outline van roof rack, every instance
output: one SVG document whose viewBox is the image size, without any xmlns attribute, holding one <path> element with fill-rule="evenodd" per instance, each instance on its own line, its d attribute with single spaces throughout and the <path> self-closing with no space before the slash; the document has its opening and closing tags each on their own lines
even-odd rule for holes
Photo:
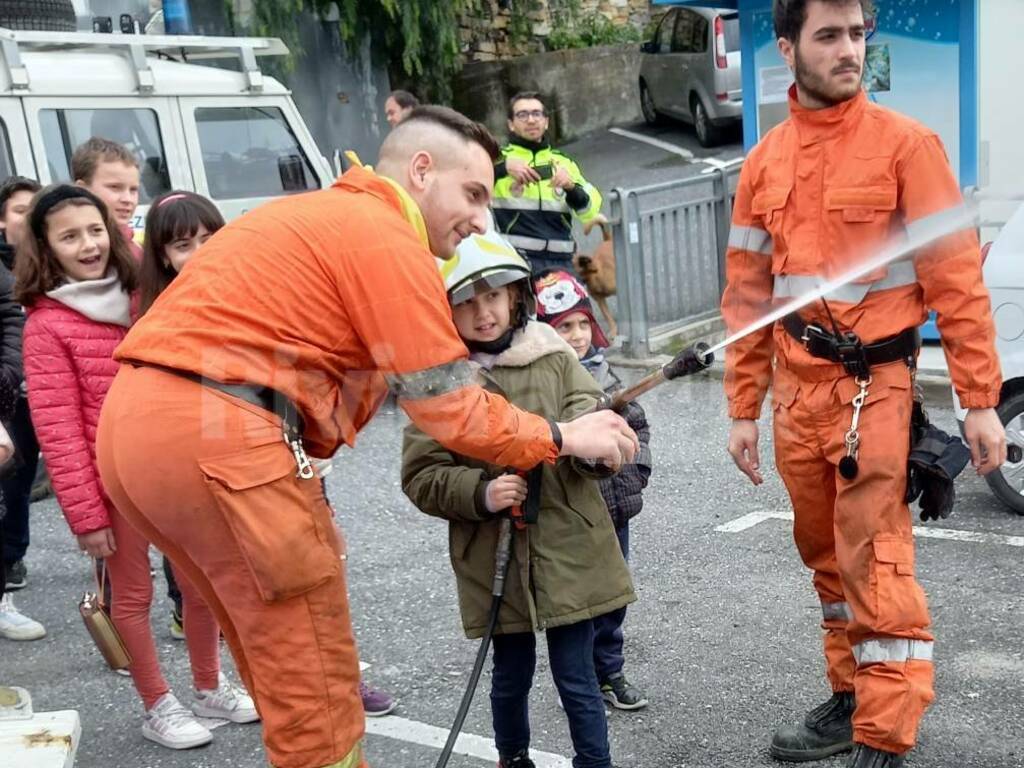
<svg viewBox="0 0 1024 768">
<path fill-rule="evenodd" d="M 25 91 L 30 87 L 28 73 L 21 59 L 21 51 L 89 50 L 122 52 L 126 54 L 134 68 L 140 93 L 151 93 L 154 88 L 154 77 L 147 60 L 147 52 L 188 61 L 207 59 L 237 59 L 247 80 L 248 90 L 258 92 L 263 90 L 263 76 L 256 59 L 260 56 L 288 55 L 288 49 L 280 39 L 259 37 L 218 37 L 171 35 L 118 34 L 114 33 L 25 31 L 0 28 L 0 52 L 11 78 L 12 88 Z"/>
</svg>

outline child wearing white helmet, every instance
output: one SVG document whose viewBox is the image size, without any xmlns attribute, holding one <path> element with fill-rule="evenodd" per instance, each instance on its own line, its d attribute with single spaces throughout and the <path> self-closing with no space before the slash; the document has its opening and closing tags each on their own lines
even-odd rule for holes
<svg viewBox="0 0 1024 768">
<path fill-rule="evenodd" d="M 491 707 L 500 768 L 531 768 L 528 698 L 536 663 L 536 631 L 546 632 L 552 674 L 568 719 L 577 768 L 611 768 L 605 708 L 593 661 L 594 620 L 635 600 L 630 576 L 596 480 L 596 467 L 565 460 L 540 466 L 537 521 L 516 532 L 494 643 Z M 492 231 L 467 238 L 442 268 L 456 327 L 467 346 L 481 386 L 501 394 L 517 406 L 555 421 L 570 419 L 594 408 L 603 393 L 569 345 L 549 326 L 532 319 L 535 307 L 529 266 L 506 240 Z M 464 629 L 470 639 L 483 636 L 487 623 L 500 514 L 526 500 L 527 482 L 500 467 L 453 454 L 411 425 L 404 432 L 402 488 L 420 511 L 449 520 L 450 550 Z"/>
</svg>

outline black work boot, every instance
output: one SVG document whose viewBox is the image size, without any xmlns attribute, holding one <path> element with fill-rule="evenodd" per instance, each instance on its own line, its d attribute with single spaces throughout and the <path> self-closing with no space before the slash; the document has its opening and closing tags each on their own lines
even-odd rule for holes
<svg viewBox="0 0 1024 768">
<path fill-rule="evenodd" d="M 794 726 L 784 726 L 775 733 L 770 748 L 770 753 L 775 759 L 792 762 L 803 762 L 819 760 L 852 749 L 852 715 L 855 708 L 855 698 L 853 692 L 836 692 L 829 700 L 810 711 L 801 724 Z"/>
<path fill-rule="evenodd" d="M 847 768 L 901 768 L 904 764 L 904 756 L 879 750 L 860 743 L 856 744 L 847 764 Z"/>
<path fill-rule="evenodd" d="M 498 768 L 536 768 L 535 763 L 528 757 L 528 750 L 525 749 L 513 755 L 509 756 L 500 756 L 498 764 Z"/>
</svg>

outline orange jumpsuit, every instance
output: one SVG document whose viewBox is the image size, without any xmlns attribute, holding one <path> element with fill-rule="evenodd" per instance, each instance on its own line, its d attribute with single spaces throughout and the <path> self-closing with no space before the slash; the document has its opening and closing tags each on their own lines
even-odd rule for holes
<svg viewBox="0 0 1024 768">
<path fill-rule="evenodd" d="M 773 388 L 775 462 L 795 508 L 794 540 L 821 599 L 827 674 L 834 691 L 855 691 L 854 741 L 899 754 L 913 747 L 919 722 L 933 695 L 932 637 L 925 595 L 915 578 L 911 514 L 904 502 L 912 393 L 912 374 L 902 361 L 873 368 L 869 394 L 860 418 L 859 474 L 850 482 L 837 473 L 858 387 L 839 365 L 813 357 L 777 323 L 731 346 L 726 360 L 726 389 L 732 418 L 757 419 L 767 390 Z M 869 102 L 863 92 L 845 103 L 814 112 L 801 107 L 790 90 L 790 118 L 765 136 L 747 158 L 739 181 L 727 256 L 727 284 L 721 308 L 731 333 L 770 309 L 843 272 L 933 215 L 962 202 L 939 137 L 919 123 Z M 988 296 L 982 281 L 978 243 L 974 231 L 963 230 L 834 292 L 827 300 L 840 329 L 855 331 L 865 343 L 876 342 L 921 324 L 933 307 L 957 393 L 966 409 L 996 406 L 1001 384 Z M 820 301 L 801 311 L 804 320 L 832 330 L 823 306 Z"/>
<path fill-rule="evenodd" d="M 400 403 L 415 423 L 455 452 L 524 469 L 558 456 L 549 424 L 470 384 L 467 353 L 453 325 L 445 291 L 417 205 L 396 184 L 358 167 L 348 172 L 329 189 L 282 199 L 258 208 L 217 232 L 129 334 L 115 355 L 124 363 L 107 397 L 98 433 L 98 460 L 104 486 L 118 509 L 183 571 L 213 609 L 262 718 L 267 755 L 276 767 L 362 766 L 363 713 L 358 690 L 359 673 L 342 568 L 343 551 L 317 479 L 300 479 L 276 415 L 153 365 L 197 373 L 219 382 L 269 385 L 296 402 L 305 420 L 304 441 L 311 456 L 329 457 L 369 422 L 390 383 L 400 391 Z"/>
</svg>

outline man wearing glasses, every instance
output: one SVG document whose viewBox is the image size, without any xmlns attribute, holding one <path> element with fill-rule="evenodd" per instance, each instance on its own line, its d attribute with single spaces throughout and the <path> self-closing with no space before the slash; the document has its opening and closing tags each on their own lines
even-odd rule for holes
<svg viewBox="0 0 1024 768">
<path fill-rule="evenodd" d="M 529 261 L 535 274 L 550 268 L 573 271 L 572 256 L 576 250 L 571 228 L 573 213 L 586 226 L 599 221 L 602 198 L 598 190 L 585 179 L 574 161 L 551 146 L 545 135 L 549 124 L 545 107 L 538 92 L 520 92 L 510 100 L 508 125 L 511 135 L 495 168 L 495 184 L 492 204 L 496 226 Z"/>
</svg>

